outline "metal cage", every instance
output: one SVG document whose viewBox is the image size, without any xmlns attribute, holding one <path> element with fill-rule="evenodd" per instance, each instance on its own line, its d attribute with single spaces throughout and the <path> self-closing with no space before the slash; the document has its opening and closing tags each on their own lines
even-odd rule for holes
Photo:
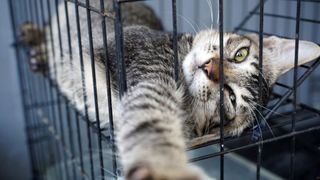
<svg viewBox="0 0 320 180">
<path fill-rule="evenodd" d="M 296 38 L 295 62 L 294 70 L 286 84 L 280 81 L 275 84 L 275 89 L 267 109 L 260 109 L 262 113 L 259 124 L 262 128 L 262 132 L 255 126 L 247 130 L 239 137 L 224 137 L 223 126 L 224 115 L 223 108 L 220 108 L 221 113 L 220 140 L 211 141 L 187 150 L 190 155 L 190 162 L 198 163 L 203 166 L 215 168 L 217 178 L 224 179 L 231 179 L 229 168 L 235 165 L 229 162 L 236 156 L 246 159 L 254 166 L 253 175 L 249 178 L 262 179 L 278 178 L 283 179 L 302 179 L 310 176 L 302 176 L 297 172 L 300 166 L 296 159 L 301 149 L 314 157 L 315 168 L 320 164 L 319 140 L 306 141 L 302 138 L 318 136 L 320 132 L 320 112 L 316 104 L 317 100 L 312 103 L 299 102 L 298 87 L 313 73 L 312 82 L 308 84 L 309 92 L 300 88 L 310 96 L 312 101 L 318 97 L 317 91 L 311 91 L 319 86 L 316 69 L 320 62 L 319 59 L 305 65 L 297 67 L 298 46 L 302 28 L 300 23 L 311 24 L 315 29 L 319 29 L 320 23 L 319 7 L 320 1 L 316 0 L 251 0 L 256 6 L 247 10 L 239 9 L 244 15 L 241 21 L 237 21 L 235 26 L 229 26 L 228 29 L 238 32 L 255 32 L 259 34 L 259 41 L 261 45 L 264 35 L 271 35 L 276 34 L 281 36 L 292 37 Z M 32 21 L 43 27 L 51 24 L 51 14 L 57 11 L 58 3 L 73 3 L 76 10 L 82 8 L 87 9 L 89 34 L 92 38 L 90 14 L 95 13 L 101 15 L 101 27 L 104 33 L 103 41 L 106 45 L 105 18 L 114 18 L 118 68 L 120 96 L 126 91 L 126 81 L 123 60 L 123 40 L 121 16 L 121 3 L 132 3 L 139 0 L 113 0 L 114 6 L 114 14 L 108 14 L 104 12 L 104 1 L 100 0 L 100 8 L 90 6 L 90 1 L 72 0 L 65 0 L 61 2 L 57 0 L 8 0 L 10 8 L 15 41 L 13 45 L 15 49 L 21 88 L 28 141 L 34 179 L 116 179 L 121 176 L 121 166 L 118 162 L 114 140 L 113 128 L 104 131 L 100 130 L 100 122 L 97 114 L 97 123 L 90 122 L 87 115 L 83 116 L 71 105 L 69 101 L 57 88 L 57 84 L 50 76 L 32 73 L 28 66 L 28 50 L 19 43 L 19 25 L 25 21 Z M 191 3 L 185 0 L 166 0 L 170 7 L 165 7 L 163 1 L 157 1 L 159 13 L 166 9 L 171 13 L 162 14 L 162 17 L 172 17 L 168 23 L 172 28 L 174 40 L 173 47 L 175 54 L 175 63 L 177 68 L 178 59 L 177 34 L 181 25 L 177 11 L 183 11 L 182 3 Z M 226 19 L 226 9 L 233 7 L 230 0 L 217 0 L 218 28 L 220 32 L 220 43 L 224 42 L 222 34 L 226 29 L 225 24 L 232 20 L 229 12 Z M 294 32 L 277 33 L 275 29 L 269 28 L 265 32 L 265 23 L 271 19 L 281 21 L 285 27 L 287 23 L 294 23 Z M 280 172 L 272 167 L 278 160 L 273 156 L 278 147 L 280 152 L 287 151 L 288 159 L 283 166 L 286 172 Z M 269 3 L 276 3 L 270 8 L 276 8 L 278 3 L 288 3 L 288 12 L 280 14 L 264 11 Z M 220 95 L 223 93 L 223 48 L 220 48 Z M 315 6 L 313 17 L 301 17 L 302 6 Z M 194 21 L 199 20 L 200 16 L 199 1 L 194 2 Z M 303 30 L 319 43 L 319 32 L 310 33 L 308 29 Z M 262 46 L 259 46 L 259 68 L 262 72 Z M 112 112 L 110 89 L 107 89 L 110 101 L 108 111 Z M 108 85 L 110 84 L 109 71 L 107 70 L 106 76 Z M 250 21 L 255 19 L 254 26 L 247 26 Z M 223 95 L 220 99 L 220 107 L 224 105 Z M 78 35 L 79 46 L 81 50 L 81 36 Z M 71 49 L 69 36 L 69 44 L 63 44 Z M 241 3 L 248 3 L 248 0 L 241 0 Z M 109 116 L 111 126 L 112 124 L 112 115 Z M 266 119 L 271 127 L 267 128 Z M 151 0 L 146 3 L 151 4 L 155 2 Z M 56 54 L 57 58 L 64 54 Z M 292 10 L 296 15 L 290 15 Z M 176 78 L 179 70 L 176 68 Z M 275 174 L 269 177 L 265 174 Z M 68 7 L 65 11 L 68 15 Z M 279 143 L 283 145 L 281 150 Z M 261 74 L 259 79 L 262 83 Z M 55 49 L 48 49 L 49 52 Z M 319 168 L 315 171 L 320 172 Z M 319 174 L 315 177 L 320 178 Z"/>
</svg>

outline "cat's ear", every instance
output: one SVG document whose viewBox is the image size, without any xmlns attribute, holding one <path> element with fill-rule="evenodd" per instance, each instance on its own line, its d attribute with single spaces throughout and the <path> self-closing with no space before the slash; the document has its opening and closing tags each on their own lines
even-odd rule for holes
<svg viewBox="0 0 320 180">
<path fill-rule="evenodd" d="M 293 68 L 294 68 L 295 46 L 295 39 L 288 39 L 280 38 L 275 36 L 271 36 L 263 39 L 263 48 L 264 54 L 263 63 L 268 66 L 268 70 L 271 70 L 274 77 L 272 77 L 274 81 L 281 75 Z M 298 61 L 298 65 L 310 62 L 320 56 L 320 47 L 316 44 L 308 41 L 304 41 L 300 40 L 299 42 Z M 246 36 L 254 41 L 258 44 L 259 38 L 257 34 L 248 34 Z"/>
</svg>

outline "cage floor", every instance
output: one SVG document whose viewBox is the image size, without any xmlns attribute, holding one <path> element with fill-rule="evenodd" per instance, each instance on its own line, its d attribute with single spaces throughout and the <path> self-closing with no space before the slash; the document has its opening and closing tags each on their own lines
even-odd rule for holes
<svg viewBox="0 0 320 180">
<path fill-rule="evenodd" d="M 235 153 L 229 153 L 225 158 L 225 179 L 229 180 L 240 179 L 254 179 L 255 177 L 256 169 L 255 164 L 248 160 Z M 66 164 L 63 163 L 57 164 L 53 166 L 48 167 L 46 171 L 46 176 L 48 180 L 54 180 L 59 179 L 57 171 L 69 169 L 68 179 L 79 179 L 82 177 L 78 176 L 82 173 L 78 173 L 81 169 L 75 169 L 77 172 L 75 177 L 71 170 L 73 168 L 73 162 L 69 161 L 66 161 Z M 197 165 L 204 169 L 205 172 L 211 177 L 215 179 L 219 179 L 220 168 L 219 167 L 219 157 L 216 157 L 197 162 L 196 163 Z M 264 168 L 261 168 L 261 180 L 267 180 L 271 179 L 276 180 L 281 179 L 280 177 Z M 215 151 L 219 151 L 218 146 L 211 146 L 200 150 L 195 150 L 189 153 L 189 157 L 196 156 L 202 153 L 207 153 Z M 89 171 L 90 167 L 90 160 L 88 154 L 83 156 L 84 169 Z M 105 168 L 106 174 L 105 179 L 116 179 L 113 175 L 108 169 L 112 169 L 111 165 L 106 165 Z M 94 172 L 96 178 L 100 178 L 100 169 L 96 166 Z M 99 154 L 94 152 L 93 157 L 93 161 L 96 162 L 99 160 Z M 87 175 L 83 175 L 82 178 L 90 179 Z M 64 170 L 62 175 L 66 176 L 66 172 Z M 79 163 L 79 159 L 75 159 L 76 163 Z M 124 179 L 122 177 L 118 177 L 117 179 Z M 65 168 L 65 164 L 68 167 Z"/>
</svg>

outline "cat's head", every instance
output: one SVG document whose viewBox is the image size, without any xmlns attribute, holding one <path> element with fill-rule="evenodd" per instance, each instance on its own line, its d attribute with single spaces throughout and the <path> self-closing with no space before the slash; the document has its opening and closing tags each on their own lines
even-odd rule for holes
<svg viewBox="0 0 320 180">
<path fill-rule="evenodd" d="M 225 33 L 223 46 L 224 50 L 224 84 L 225 132 L 229 135 L 238 135 L 254 121 L 254 110 L 258 108 L 259 96 L 259 39 L 257 35 L 251 34 L 243 36 L 231 33 Z M 189 93 L 192 95 L 192 117 L 195 121 L 195 128 L 197 136 L 210 133 L 217 133 L 220 120 L 219 115 L 219 61 L 220 57 L 219 52 L 219 32 L 212 30 L 207 30 L 201 32 L 196 35 L 193 42 L 191 51 L 188 53 L 183 62 L 183 70 Z M 294 67 L 295 41 L 272 36 L 264 38 L 263 49 L 263 82 L 262 80 L 263 97 L 266 101 L 269 96 L 270 88 L 281 75 Z M 314 43 L 305 41 L 299 41 L 299 55 L 298 57 L 299 65 L 306 63 L 320 56 L 320 47 Z"/>
</svg>

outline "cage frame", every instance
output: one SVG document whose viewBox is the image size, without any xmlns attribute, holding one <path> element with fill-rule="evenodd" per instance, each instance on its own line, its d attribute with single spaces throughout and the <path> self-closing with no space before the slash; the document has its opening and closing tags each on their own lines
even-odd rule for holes
<svg viewBox="0 0 320 180">
<path fill-rule="evenodd" d="M 106 173 L 112 175 L 115 179 L 121 174 L 118 169 L 113 123 L 111 89 L 107 88 L 108 100 L 109 121 L 111 128 L 108 135 L 101 132 L 97 96 L 91 25 L 91 12 L 101 15 L 101 27 L 103 31 L 103 43 L 105 47 L 106 69 L 107 86 L 110 87 L 110 76 L 106 45 L 108 33 L 106 31 L 106 18 L 114 19 L 116 44 L 117 64 L 117 72 L 120 100 L 127 88 L 124 62 L 123 41 L 123 29 L 121 19 L 121 4 L 145 0 L 113 0 L 113 6 L 114 14 L 105 13 L 104 0 L 100 0 L 100 9 L 90 6 L 90 0 L 86 0 L 85 3 L 74 0 L 63 0 L 66 14 L 68 13 L 68 3 L 73 3 L 76 11 L 79 49 L 82 54 L 79 18 L 79 7 L 85 8 L 87 13 L 87 25 L 89 30 L 90 52 L 96 115 L 97 123 L 93 123 L 88 120 L 87 106 L 84 108 L 86 112 L 84 116 L 75 109 L 71 110 L 72 106 L 68 98 L 58 91 L 57 84 L 52 77 L 45 75 L 41 77 L 34 75 L 27 69 L 26 59 L 28 51 L 19 40 L 18 27 L 22 20 L 32 20 L 43 27 L 47 25 L 44 12 L 46 8 L 48 18 L 49 32 L 52 40 L 51 17 L 51 7 L 52 3 L 48 0 L 45 2 L 41 0 L 27 0 L 20 4 L 13 1 L 8 0 L 10 11 L 11 21 L 14 37 L 14 46 L 17 62 L 23 107 L 26 125 L 26 130 L 28 138 L 29 150 L 34 179 L 46 179 L 45 170 L 51 162 L 46 162 L 45 154 L 42 141 L 49 141 L 48 147 L 53 146 L 58 153 L 53 155 L 49 160 L 55 163 L 62 161 L 63 165 L 56 170 L 60 179 L 80 176 L 84 179 L 95 179 L 92 152 L 89 150 L 90 164 L 90 173 L 84 171 L 83 154 L 79 121 L 83 118 L 86 122 L 86 133 L 90 150 L 93 132 L 98 136 L 100 174 L 102 179 L 106 179 Z M 193 162 L 213 157 L 220 156 L 220 179 L 224 180 L 224 155 L 231 152 L 256 146 L 257 152 L 256 179 L 260 179 L 262 145 L 268 143 L 289 138 L 291 143 L 290 179 L 294 179 L 295 157 L 295 148 L 296 136 L 305 133 L 320 130 L 320 126 L 296 131 L 296 113 L 299 108 L 304 108 L 320 116 L 320 111 L 306 105 L 298 103 L 297 92 L 299 85 L 316 69 L 320 62 L 319 58 L 310 65 L 301 65 L 306 71 L 302 76 L 298 77 L 298 54 L 300 27 L 300 21 L 310 21 L 316 24 L 320 22 L 308 19 L 301 18 L 301 2 L 320 2 L 315 0 L 282 0 L 286 1 L 296 1 L 296 17 L 274 15 L 264 13 L 264 5 L 267 0 L 256 0 L 260 2 L 239 25 L 235 28 L 235 32 L 242 30 L 249 32 L 257 32 L 259 36 L 259 85 L 262 81 L 263 50 L 264 22 L 264 16 L 273 16 L 295 20 L 295 51 L 293 81 L 293 87 L 277 82 L 276 85 L 288 89 L 284 95 L 278 95 L 278 101 L 264 117 L 266 119 L 270 118 L 274 111 L 285 103 L 292 103 L 293 107 L 290 133 L 263 140 L 259 139 L 255 142 L 230 149 L 225 149 L 225 143 L 237 140 L 233 138 L 225 138 L 223 129 L 224 113 L 224 100 L 223 93 L 224 89 L 223 58 L 223 48 L 220 48 L 219 74 L 220 92 L 220 130 L 221 138 L 187 149 L 191 150 L 215 144 L 219 145 L 221 151 L 190 159 Z M 175 78 L 178 84 L 178 70 L 177 21 L 177 0 L 170 0 L 172 10 L 173 44 L 175 68 Z M 104 142 L 109 143 L 112 150 L 112 160 L 113 172 L 107 172 L 104 168 L 105 164 L 102 151 Z M 223 44 L 224 21 L 223 23 L 224 0 L 219 0 L 219 43 Z M 76 162 L 75 144 L 70 121 L 69 121 L 72 112 L 76 118 L 76 132 L 80 163 Z M 259 31 L 242 28 L 253 15 L 259 15 Z M 62 121 L 63 101 L 65 105 L 67 128 Z M 54 0 L 54 4 L 59 28 L 58 0 Z M 83 58 L 81 53 L 80 58 L 82 73 L 82 81 L 84 78 Z M 63 57 L 60 30 L 59 30 L 60 57 Z M 68 33 L 68 47 L 72 55 L 71 39 Z M 68 158 L 72 161 L 72 171 L 68 171 Z M 20 18 L 14 13 L 16 8 L 22 11 Z M 262 102 L 262 89 L 260 85 L 259 91 L 260 103 Z M 70 143 L 70 150 L 66 145 L 66 137 Z M 65 128 L 69 131 L 68 135 L 64 134 Z M 84 93 L 86 84 L 82 84 Z M 67 16 L 67 25 L 69 26 L 68 14 Z M 55 54 L 53 45 L 51 51 Z M 293 100 L 288 99 L 293 94 Z M 48 102 L 41 102 L 42 98 Z M 85 103 L 87 97 L 83 96 Z M 74 173 L 71 177 L 69 172 Z M 46 47 L 46 52 L 50 50 Z"/>
</svg>

